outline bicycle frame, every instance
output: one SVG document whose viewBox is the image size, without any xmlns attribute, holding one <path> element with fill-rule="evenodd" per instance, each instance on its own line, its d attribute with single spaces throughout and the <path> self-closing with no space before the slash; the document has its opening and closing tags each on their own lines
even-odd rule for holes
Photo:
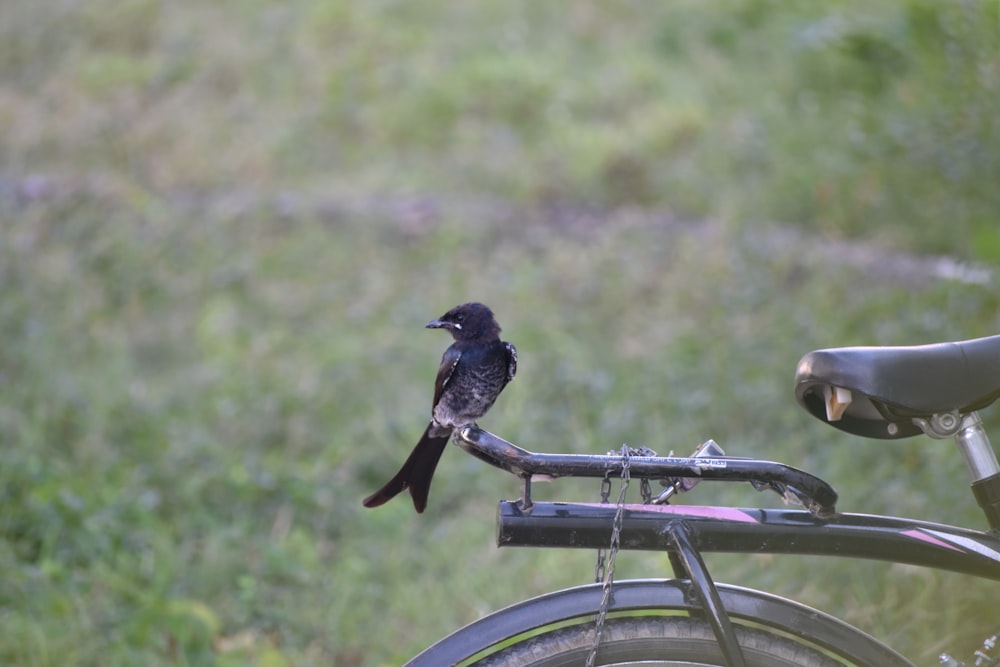
<svg viewBox="0 0 1000 667">
<path fill-rule="evenodd" d="M 605 478 L 621 473 L 626 464 L 631 477 L 676 480 L 749 481 L 759 488 L 769 488 L 789 499 L 801 502 L 808 510 L 749 509 L 720 506 L 646 504 L 624 505 L 619 536 L 621 549 L 667 551 L 677 581 L 688 582 L 685 595 L 697 601 L 693 608 L 708 620 L 730 665 L 745 665 L 729 617 L 738 615 L 724 597 L 733 598 L 729 587 L 715 585 L 701 555 L 712 552 L 788 554 L 874 559 L 947 570 L 1000 581 L 1000 530 L 985 532 L 937 523 L 894 517 L 836 512 L 837 493 L 822 479 L 780 463 L 744 458 L 630 456 L 627 464 L 617 455 L 570 455 L 531 453 L 479 428 L 464 428 L 456 434 L 456 442 L 472 455 L 522 478 L 524 495 L 517 501 L 500 501 L 498 516 L 498 545 L 600 549 L 608 546 L 618 506 L 605 503 L 532 502 L 531 479 L 565 476 Z M 890 651 L 869 664 L 910 664 L 903 657 L 868 639 L 860 638 L 858 651 Z"/>
</svg>

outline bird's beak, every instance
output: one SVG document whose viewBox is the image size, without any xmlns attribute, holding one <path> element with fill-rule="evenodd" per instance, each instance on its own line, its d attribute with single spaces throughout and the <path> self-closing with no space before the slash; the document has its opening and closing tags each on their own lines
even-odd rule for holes
<svg viewBox="0 0 1000 667">
<path fill-rule="evenodd" d="M 461 325 L 454 322 L 444 321 L 440 319 L 435 319 L 425 325 L 426 328 L 437 328 L 456 329 L 461 330 Z"/>
</svg>

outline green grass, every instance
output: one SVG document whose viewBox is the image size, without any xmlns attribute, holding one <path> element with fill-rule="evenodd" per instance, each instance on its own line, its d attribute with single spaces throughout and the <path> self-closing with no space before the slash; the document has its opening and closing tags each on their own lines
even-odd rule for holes
<svg viewBox="0 0 1000 667">
<path fill-rule="evenodd" d="M 463 623 L 531 595 L 590 579 L 594 554 L 494 548 L 495 500 L 517 494 L 516 481 L 454 450 L 443 459 L 426 514 L 416 517 L 406 499 L 366 512 L 359 501 L 396 469 L 426 421 L 432 377 L 447 338 L 421 325 L 465 299 L 487 301 L 519 350 L 520 372 L 482 426 L 532 450 L 598 452 L 626 443 L 682 453 L 711 436 L 733 454 L 776 459 L 822 474 L 839 489 L 842 510 L 889 513 L 982 526 L 961 467 L 948 442 L 862 442 L 823 426 L 793 405 L 790 376 L 801 353 L 825 345 L 915 343 L 992 334 L 1000 324 L 995 274 L 984 285 L 934 278 L 931 265 L 938 252 L 997 271 L 997 3 L 625 3 L 291 3 L 17 2 L 0 9 L 0 275 L 0 663 L 16 665 L 395 665 Z M 843 617 L 928 663 L 946 647 L 967 653 L 995 628 L 996 586 L 884 564 L 720 556 L 711 561 L 718 579 L 779 592 Z M 664 556 L 626 553 L 619 560 L 620 577 L 667 575 Z M 772 504 L 776 498 L 705 484 L 690 501 Z M 538 497 L 597 499 L 597 485 L 570 480 L 537 488 Z"/>
</svg>

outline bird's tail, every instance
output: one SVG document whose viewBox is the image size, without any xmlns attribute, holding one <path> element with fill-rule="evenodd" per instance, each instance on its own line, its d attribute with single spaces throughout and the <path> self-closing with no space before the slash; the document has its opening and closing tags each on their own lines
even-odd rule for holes
<svg viewBox="0 0 1000 667">
<path fill-rule="evenodd" d="M 370 508 L 380 506 L 400 493 L 409 487 L 416 511 L 421 514 L 426 506 L 433 474 L 450 437 L 452 429 L 440 427 L 432 421 L 413 450 L 396 475 L 381 488 L 363 501 L 363 505 Z"/>
</svg>

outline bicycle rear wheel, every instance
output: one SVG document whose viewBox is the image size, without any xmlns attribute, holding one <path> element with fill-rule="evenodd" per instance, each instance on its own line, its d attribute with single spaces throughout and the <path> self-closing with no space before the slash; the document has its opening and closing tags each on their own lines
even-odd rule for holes
<svg viewBox="0 0 1000 667">
<path fill-rule="evenodd" d="M 583 665 L 593 637 L 594 620 L 603 600 L 602 584 L 592 584 L 546 594 L 511 606 L 475 621 L 433 644 L 406 663 L 406 667 L 426 667 L 518 664 L 543 666 Z M 914 667 L 913 663 L 874 638 L 840 620 L 799 603 L 759 591 L 721 584 L 716 586 L 731 621 L 737 626 L 738 640 L 749 652 L 762 654 L 750 665 L 805 665 L 809 667 L 848 665 L 855 667 Z M 701 609 L 684 580 L 647 579 L 615 582 L 598 665 L 709 666 L 723 665 L 714 634 L 701 619 Z M 559 652 L 574 651 L 574 657 L 560 663 Z M 678 644 L 687 646 L 684 653 L 670 647 Z M 644 653 L 632 654 L 629 647 L 640 647 Z M 489 662 L 505 655 L 507 662 Z M 782 658 L 784 654 L 801 657 Z"/>
<path fill-rule="evenodd" d="M 644 667 L 725 667 L 726 663 L 712 630 L 707 623 L 689 617 L 675 616 L 635 616 L 609 619 L 605 625 L 595 665 L 622 667 L 637 665 Z M 593 642 L 594 627 L 592 622 L 556 630 L 521 641 L 473 664 L 477 667 L 578 667 L 585 663 Z M 756 628 L 737 627 L 736 634 L 748 667 L 840 667 L 842 663 L 809 646 L 787 637 Z"/>
</svg>

